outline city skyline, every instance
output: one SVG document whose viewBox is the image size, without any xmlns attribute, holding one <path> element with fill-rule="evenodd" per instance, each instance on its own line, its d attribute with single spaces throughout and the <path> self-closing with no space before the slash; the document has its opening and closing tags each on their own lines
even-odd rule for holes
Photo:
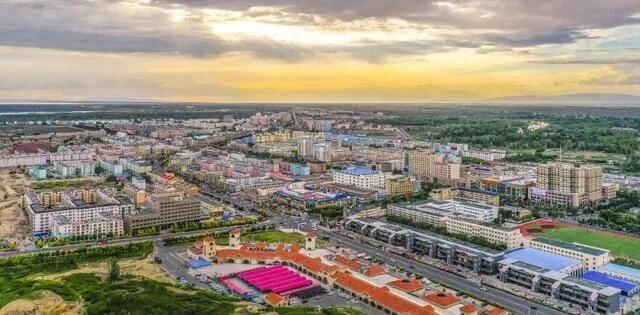
<svg viewBox="0 0 640 315">
<path fill-rule="evenodd" d="M 640 95 L 640 6 L 637 1 L 491 1 L 309 1 L 275 0 L 264 1 L 146 0 L 100 1 L 5 1 L 0 4 L 0 100 L 102 100 L 106 99 L 217 102 L 397 102 L 479 101 L 507 96 L 594 93 L 619 93 Z"/>
</svg>

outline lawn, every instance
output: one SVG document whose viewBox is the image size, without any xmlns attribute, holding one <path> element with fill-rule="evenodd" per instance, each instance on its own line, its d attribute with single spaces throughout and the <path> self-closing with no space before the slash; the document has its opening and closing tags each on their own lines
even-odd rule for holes
<svg viewBox="0 0 640 315">
<path fill-rule="evenodd" d="M 276 243 L 289 243 L 291 244 L 300 242 L 304 240 L 304 235 L 297 233 L 288 233 L 277 230 L 267 230 L 263 231 L 241 234 L 241 242 L 249 242 L 253 241 L 257 242 Z M 228 245 L 228 236 L 225 236 L 221 238 L 216 238 L 216 244 L 221 245 Z"/>
<path fill-rule="evenodd" d="M 264 231 L 242 235 L 241 238 L 242 241 L 258 241 L 270 243 L 276 243 L 280 242 L 289 243 L 296 243 L 300 242 L 304 239 L 304 235 L 297 233 L 288 233 L 277 230 L 267 230 L 269 231 Z"/>
<path fill-rule="evenodd" d="M 623 236 L 618 236 L 611 233 L 607 233 L 594 230 L 575 227 L 568 227 L 567 226 L 550 229 L 545 229 L 544 233 L 544 237 L 572 243 L 574 242 L 606 249 L 610 249 L 612 256 L 619 257 L 640 261 L 640 239 Z"/>
</svg>

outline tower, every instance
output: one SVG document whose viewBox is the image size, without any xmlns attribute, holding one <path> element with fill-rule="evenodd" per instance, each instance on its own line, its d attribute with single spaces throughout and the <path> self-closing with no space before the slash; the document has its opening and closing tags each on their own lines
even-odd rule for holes
<svg viewBox="0 0 640 315">
<path fill-rule="evenodd" d="M 240 238 L 241 230 L 238 228 L 233 228 L 229 233 L 229 246 L 232 247 L 239 247 L 240 245 Z"/>
<path fill-rule="evenodd" d="M 305 240 L 305 249 L 308 250 L 314 250 L 316 245 L 316 232 L 312 230 L 308 232 L 306 237 Z"/>
<path fill-rule="evenodd" d="M 207 236 L 202 239 L 202 253 L 204 257 L 211 258 L 215 255 L 217 250 L 217 246 L 215 242 L 215 239 L 211 236 Z"/>
</svg>

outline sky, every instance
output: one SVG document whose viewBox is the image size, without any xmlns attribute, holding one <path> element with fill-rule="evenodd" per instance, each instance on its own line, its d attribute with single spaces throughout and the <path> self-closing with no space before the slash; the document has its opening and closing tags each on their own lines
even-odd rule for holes
<svg viewBox="0 0 640 315">
<path fill-rule="evenodd" d="M 0 0 L 0 100 L 146 100 L 208 102 L 472 102 L 507 96 L 591 93 L 623 93 L 640 95 L 640 0 L 472 0 L 466 1 L 388 0 Z"/>
</svg>

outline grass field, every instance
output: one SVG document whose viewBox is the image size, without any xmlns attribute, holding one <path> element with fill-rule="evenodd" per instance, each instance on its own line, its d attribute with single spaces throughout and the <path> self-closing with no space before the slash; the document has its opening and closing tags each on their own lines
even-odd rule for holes
<svg viewBox="0 0 640 315">
<path fill-rule="evenodd" d="M 296 233 L 288 233 L 277 230 L 271 230 L 242 235 L 241 238 L 242 241 L 258 241 L 272 243 L 282 242 L 287 243 L 296 243 L 301 241 L 305 238 L 302 234 Z"/>
<path fill-rule="evenodd" d="M 304 240 L 304 235 L 297 233 L 288 233 L 277 230 L 266 230 L 268 231 L 263 231 L 244 234 L 241 235 L 241 241 L 246 242 L 257 241 L 255 242 L 278 243 L 282 242 L 285 243 L 291 243 L 291 244 L 300 242 Z M 223 237 L 225 238 L 216 239 L 216 244 L 221 245 L 228 245 L 228 237 Z"/>
<path fill-rule="evenodd" d="M 567 242 L 575 242 L 583 244 L 602 248 L 610 250 L 612 255 L 616 257 L 622 257 L 633 260 L 640 261 L 640 239 L 623 236 L 619 236 L 609 233 L 576 227 L 570 227 L 565 226 L 557 228 L 544 230 L 544 237 Z"/>
</svg>

